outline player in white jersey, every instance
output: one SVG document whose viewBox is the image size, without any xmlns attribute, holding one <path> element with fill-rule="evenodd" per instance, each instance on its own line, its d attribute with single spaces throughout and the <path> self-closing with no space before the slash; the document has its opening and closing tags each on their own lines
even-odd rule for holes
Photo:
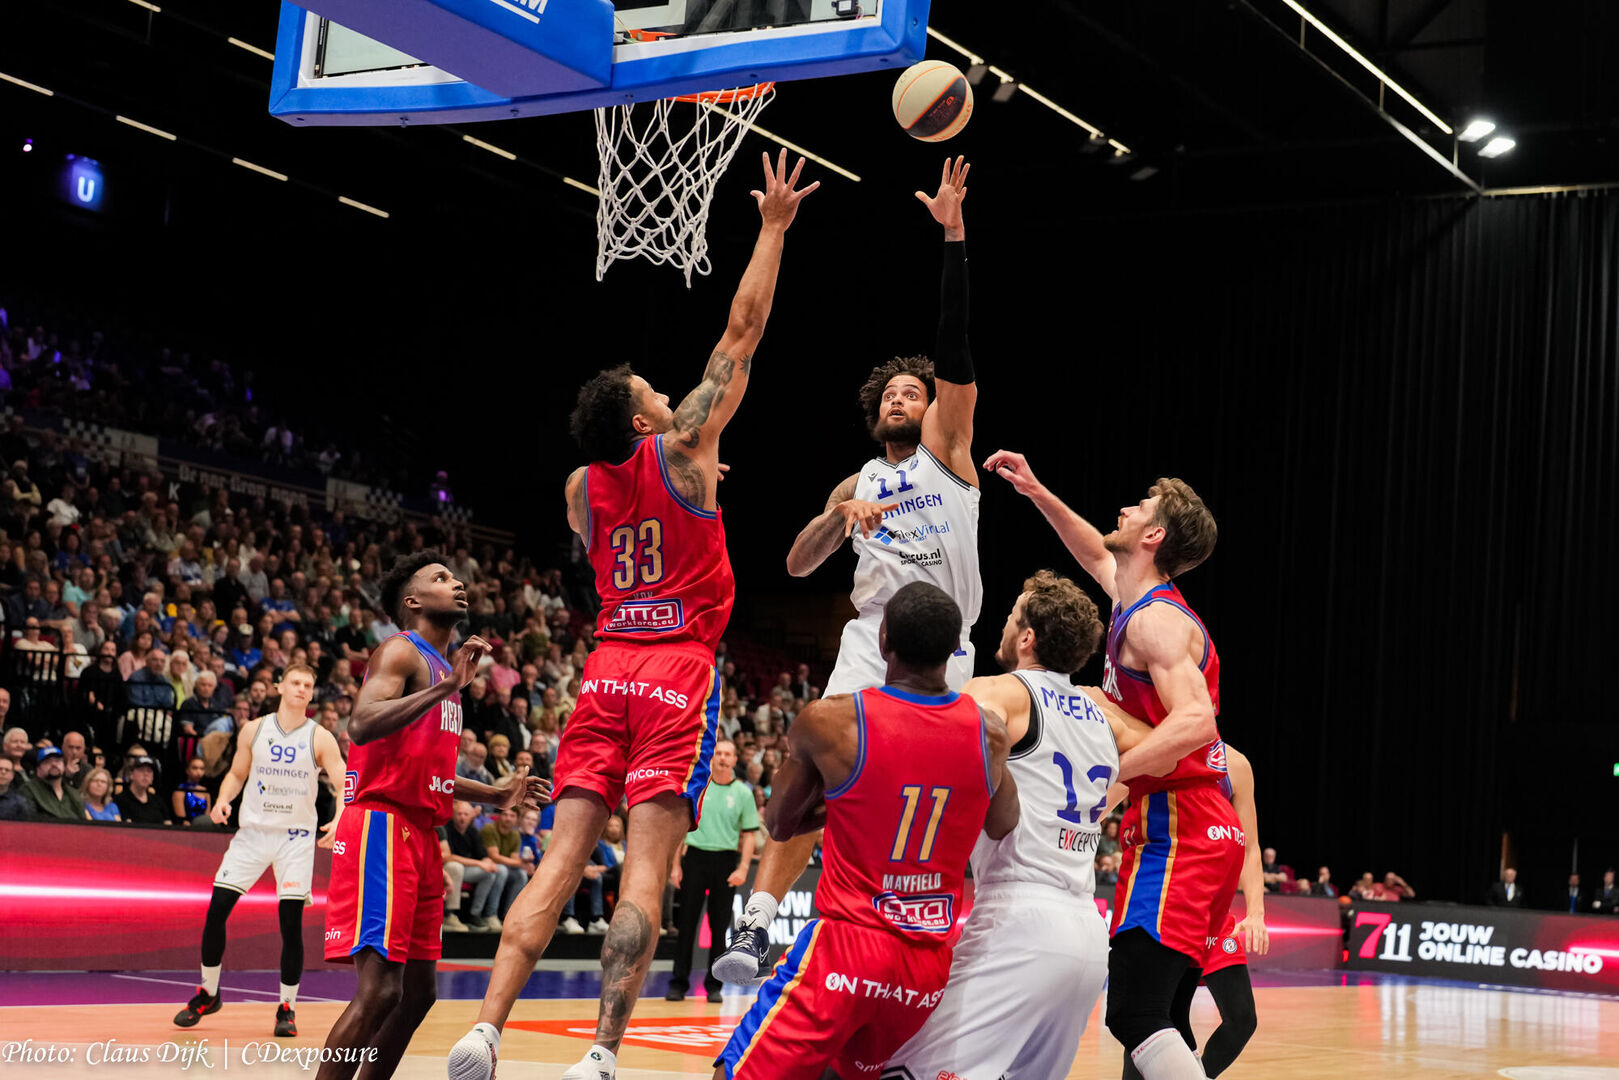
<svg viewBox="0 0 1619 1080">
<path fill-rule="evenodd" d="M 922 1029 L 896 1054 L 882 1074 L 885 1080 L 1001 1080 L 1057 1080 L 1068 1075 L 1088 1018 L 1107 978 L 1108 929 L 1094 899 L 1094 859 L 1109 788 L 1117 778 L 1120 751 L 1134 745 L 1152 728 L 1102 704 L 1106 698 L 1073 685 L 1070 674 L 1094 655 L 1103 630 L 1095 603 L 1071 580 L 1042 570 L 1027 580 L 1005 626 L 996 659 L 1011 674 L 971 679 L 963 692 L 1006 718 L 1013 745 L 1006 765 L 1017 781 L 1021 815 L 1018 827 L 997 842 L 980 836 L 970 860 L 976 887 L 973 906 L 954 956 L 944 997 Z"/>
<path fill-rule="evenodd" d="M 982 595 L 977 546 L 979 491 L 971 445 L 977 390 L 967 335 L 967 266 L 962 208 L 970 166 L 960 157 L 945 162 L 937 195 L 915 192 L 944 230 L 940 320 L 934 359 L 901 356 L 874 368 L 858 395 L 870 433 L 884 451 L 834 489 L 823 512 L 802 529 L 786 559 L 789 572 L 796 577 L 808 576 L 849 539 L 858 557 L 851 597 L 858 615 L 844 627 L 836 664 L 824 694 L 846 694 L 882 685 L 887 674 L 877 635 L 887 601 L 900 587 L 920 580 L 941 587 L 962 610 L 960 648 L 947 667 L 948 686 L 957 691 L 972 677 L 974 656 L 969 634 L 980 612 Z M 767 975 L 768 929 L 778 904 L 808 864 L 821 834 L 817 830 L 768 847 L 761 859 L 752 894 L 733 931 L 731 947 L 712 962 L 711 973 L 729 983 L 748 983 Z"/>
<path fill-rule="evenodd" d="M 280 698 L 278 712 L 246 722 L 237 734 L 237 749 L 210 816 L 218 826 L 227 823 L 234 799 L 242 792 L 240 824 L 218 868 L 202 937 L 201 982 L 195 995 L 174 1019 L 176 1026 L 190 1027 L 222 1006 L 218 986 L 226 940 L 225 925 L 238 899 L 253 886 L 266 869 L 274 868 L 282 940 L 280 994 L 273 1034 L 288 1037 L 297 1035 L 294 1008 L 303 965 L 301 910 L 309 903 L 317 827 L 318 772 L 324 770 L 335 791 L 342 791 L 345 764 L 334 736 L 306 716 L 315 685 L 314 671 L 301 663 L 287 666 L 277 687 Z M 320 829 L 319 845 L 330 849 L 341 802 L 331 822 Z"/>
</svg>

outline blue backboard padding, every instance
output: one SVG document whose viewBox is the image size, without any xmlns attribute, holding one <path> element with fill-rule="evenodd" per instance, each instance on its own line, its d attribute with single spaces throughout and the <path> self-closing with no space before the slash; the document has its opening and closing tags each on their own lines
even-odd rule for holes
<svg viewBox="0 0 1619 1080">
<path fill-rule="evenodd" d="M 463 81 L 425 85 L 369 86 L 298 85 L 298 73 L 307 21 L 304 10 L 283 1 L 269 110 L 289 123 L 308 126 L 457 123 L 576 111 L 751 84 L 900 69 L 924 57 L 930 0 L 887 0 L 880 20 L 870 20 L 836 31 L 773 38 L 757 33 L 718 34 L 703 48 L 612 63 L 607 84 L 587 87 L 555 85 L 538 93 L 509 95 Z M 361 26 L 353 28 L 420 57 L 422 53 Z"/>
<path fill-rule="evenodd" d="M 350 29 L 391 46 L 503 97 L 606 87 L 611 78 L 614 7 L 606 0 L 463 0 L 310 0 L 308 8 Z"/>
</svg>

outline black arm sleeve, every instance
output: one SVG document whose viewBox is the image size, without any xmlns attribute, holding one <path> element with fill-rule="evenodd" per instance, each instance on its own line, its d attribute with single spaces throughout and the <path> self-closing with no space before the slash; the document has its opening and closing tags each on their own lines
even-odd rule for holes
<svg viewBox="0 0 1619 1080">
<path fill-rule="evenodd" d="M 970 385 L 976 381 L 968 341 L 968 266 L 964 240 L 943 244 L 940 315 L 934 361 L 936 378 L 959 385 Z"/>
</svg>

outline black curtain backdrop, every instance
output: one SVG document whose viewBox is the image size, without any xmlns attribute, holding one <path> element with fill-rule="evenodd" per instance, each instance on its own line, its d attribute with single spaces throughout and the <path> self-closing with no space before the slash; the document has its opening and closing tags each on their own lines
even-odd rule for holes
<svg viewBox="0 0 1619 1080">
<path fill-rule="evenodd" d="M 1112 506 L 1140 495 L 1095 491 L 1102 454 L 1110 477 L 1178 472 L 1202 490 L 1222 522 L 1219 549 L 1181 584 L 1209 623 L 1224 658 L 1221 732 L 1256 762 L 1263 838 L 1302 874 L 1326 861 L 1343 884 L 1363 870 L 1398 870 L 1426 897 L 1478 903 L 1497 872 L 1504 829 L 1533 899 L 1557 903 L 1578 837 L 1588 883 L 1616 854 L 1619 734 L 1608 686 L 1619 643 L 1614 623 L 1619 384 L 1615 353 L 1619 198 L 1590 195 L 1409 202 L 1084 225 L 1085 246 L 1112 265 L 1077 275 L 1084 316 L 1073 326 L 1093 436 L 1034 466 L 1084 514 L 1111 519 Z M 1157 310 L 1125 328 L 1107 321 L 1136 297 L 1156 297 Z M 985 525 L 986 555 L 1009 535 L 992 520 Z M 1034 526 L 1033 510 L 1012 508 L 1007 519 Z"/>
</svg>

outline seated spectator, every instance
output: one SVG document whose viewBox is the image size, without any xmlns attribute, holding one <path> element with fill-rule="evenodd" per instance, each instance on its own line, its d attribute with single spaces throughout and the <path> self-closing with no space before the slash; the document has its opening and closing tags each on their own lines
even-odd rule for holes
<svg viewBox="0 0 1619 1080">
<path fill-rule="evenodd" d="M 518 812 L 514 807 L 501 810 L 493 821 L 483 827 L 480 836 L 488 856 L 507 871 L 496 911 L 499 918 L 504 919 L 517 895 L 528 880 L 528 873 L 520 856 L 521 836 L 518 826 Z"/>
<path fill-rule="evenodd" d="M 546 760 L 554 764 L 560 745 L 560 715 L 555 708 L 542 708 L 533 723 L 533 739 L 543 740 L 543 755 Z M 549 688 L 544 692 L 548 696 L 554 695 L 555 691 Z M 533 748 L 532 738 L 529 746 Z"/>
<path fill-rule="evenodd" d="M 1097 855 L 1118 855 L 1120 851 L 1120 843 L 1118 837 L 1120 820 L 1116 817 L 1110 816 L 1104 821 L 1097 848 Z"/>
<path fill-rule="evenodd" d="M 493 784 L 494 780 L 485 766 L 488 751 L 483 744 L 474 741 L 461 757 L 457 758 L 456 775 L 484 784 Z"/>
<path fill-rule="evenodd" d="M 1384 881 L 1373 884 L 1369 899 L 1390 902 L 1415 899 L 1416 893 L 1400 876 L 1391 871 L 1385 875 Z"/>
<path fill-rule="evenodd" d="M 1371 871 L 1365 871 L 1351 888 L 1350 892 L 1351 898 L 1368 900 L 1373 898 L 1372 893 L 1375 887 L 1375 883 Z"/>
<path fill-rule="evenodd" d="M 28 801 L 35 817 L 48 820 L 75 821 L 84 820 L 84 809 L 77 790 L 65 782 L 65 766 L 62 751 L 55 747 L 46 747 L 38 752 L 34 776 L 23 785 L 22 793 Z"/>
<path fill-rule="evenodd" d="M 503 691 L 496 691 L 506 698 L 505 711 L 493 720 L 486 733 L 488 736 L 501 735 L 507 737 L 508 745 L 515 744 L 521 745 L 528 737 L 528 726 L 529 706 L 526 698 Z"/>
<path fill-rule="evenodd" d="M 171 824 L 170 813 L 163 800 L 153 789 L 156 776 L 156 764 L 149 756 L 139 756 L 129 761 L 127 786 L 115 799 L 123 821 L 130 823 L 165 825 Z"/>
<path fill-rule="evenodd" d="M 540 831 L 541 812 L 537 809 L 524 809 L 519 817 L 519 856 L 525 869 L 531 877 L 535 868 L 542 859 L 548 834 Z"/>
<path fill-rule="evenodd" d="M 190 826 L 198 819 L 206 816 L 211 808 L 211 796 L 204 781 L 206 766 L 205 758 L 193 756 L 187 762 L 184 778 L 171 793 L 171 803 L 173 820 L 183 825 Z"/>
<path fill-rule="evenodd" d="M 1521 887 L 1517 885 L 1517 872 L 1515 868 L 1509 867 L 1503 870 L 1499 881 L 1492 885 L 1487 901 L 1490 906 L 1525 907 L 1526 901 Z"/>
<path fill-rule="evenodd" d="M 234 699 L 227 714 L 210 720 L 203 732 L 204 736 L 219 733 L 230 735 L 240 730 L 247 721 L 253 718 L 251 701 L 245 695 Z"/>
<path fill-rule="evenodd" d="M 1118 855 L 1114 853 L 1099 854 L 1096 858 L 1096 882 L 1097 886 L 1110 885 L 1116 885 L 1118 877 L 1117 868 Z"/>
<path fill-rule="evenodd" d="M 612 814 L 604 825 L 600 844 L 606 848 L 605 855 L 608 868 L 603 877 L 604 890 L 616 893 L 617 891 L 625 853 L 624 847 L 625 825 L 623 818 L 616 814 Z"/>
<path fill-rule="evenodd" d="M 6 730 L 0 745 L 3 755 L 12 763 L 18 779 L 26 779 L 27 772 L 24 766 L 24 760 L 30 748 L 28 733 L 22 727 L 13 727 Z M 9 707 L 9 692 L 6 692 L 7 703 Z"/>
<path fill-rule="evenodd" d="M 9 757 L 0 757 L 0 796 L 4 796 L 15 790 L 19 791 L 24 780 L 17 771 L 17 767 Z"/>
<path fill-rule="evenodd" d="M 1290 877 L 1277 862 L 1277 851 L 1271 847 L 1265 847 L 1262 854 L 1262 870 L 1265 892 L 1280 892 Z"/>
<path fill-rule="evenodd" d="M 562 920 L 558 925 L 558 931 L 569 934 L 592 933 L 606 933 L 609 926 L 604 917 L 604 877 L 608 869 L 607 850 L 599 841 L 591 854 L 591 861 L 585 866 L 580 891 L 588 891 L 591 913 L 591 921 L 587 926 L 581 924 L 575 916 L 577 894 L 569 897 L 562 910 Z"/>
<path fill-rule="evenodd" d="M 1320 866 L 1318 870 L 1317 880 L 1313 884 L 1301 880 L 1300 884 L 1307 887 L 1300 892 L 1306 892 L 1307 894 L 1329 898 L 1336 898 L 1340 893 L 1331 880 L 1330 869 L 1326 866 Z"/>
<path fill-rule="evenodd" d="M 30 617 L 38 621 L 48 617 L 50 609 L 43 599 L 41 582 L 38 576 L 30 575 L 25 582 L 22 592 L 13 594 L 6 599 L 6 622 L 9 626 L 18 627 L 23 626 Z"/>
<path fill-rule="evenodd" d="M 514 689 L 522 679 L 515 653 L 511 646 L 505 645 L 496 650 L 498 659 L 484 674 L 493 689 L 510 691 Z"/>
<path fill-rule="evenodd" d="M 88 759 L 84 734 L 76 731 L 69 731 L 63 735 L 61 745 L 65 769 L 64 778 L 66 782 L 75 788 L 81 788 L 83 780 L 92 767 Z"/>
<path fill-rule="evenodd" d="M 40 619 L 29 617 L 24 624 L 24 635 L 12 643 L 12 647 L 19 651 L 49 653 L 58 651 L 58 646 L 52 642 L 42 638 L 42 627 Z"/>
<path fill-rule="evenodd" d="M 120 812 L 112 796 L 112 777 L 107 769 L 98 767 L 89 769 L 80 788 L 85 817 L 92 821 L 120 821 Z"/>
<path fill-rule="evenodd" d="M 128 649 L 118 656 L 118 666 L 120 678 L 126 681 L 132 677 L 136 671 L 144 666 L 147 655 L 154 646 L 155 640 L 153 631 L 146 630 L 136 633 L 130 641 Z"/>
<path fill-rule="evenodd" d="M 472 804 L 463 800 L 455 800 L 451 823 L 439 829 L 441 848 L 445 863 L 455 862 L 460 865 L 464 883 L 473 885 L 473 896 L 463 923 L 473 931 L 496 931 L 502 927 L 496 911 L 508 872 L 507 867 L 490 858 L 478 831 L 471 826 L 476 812 Z"/>
<path fill-rule="evenodd" d="M 497 783 L 513 772 L 515 767 L 510 757 L 510 740 L 504 735 L 497 734 L 490 738 L 485 768 Z"/>
<path fill-rule="evenodd" d="M 182 704 L 189 697 L 198 670 L 192 665 L 189 654 L 184 648 L 176 648 L 170 655 L 168 667 L 168 681 L 174 692 L 176 704 Z"/>
<path fill-rule="evenodd" d="M 126 680 L 125 693 L 130 706 L 139 708 L 172 709 L 176 704 L 175 690 L 168 676 L 168 656 L 161 650 L 155 647 L 146 654 L 144 665 Z"/>
</svg>

